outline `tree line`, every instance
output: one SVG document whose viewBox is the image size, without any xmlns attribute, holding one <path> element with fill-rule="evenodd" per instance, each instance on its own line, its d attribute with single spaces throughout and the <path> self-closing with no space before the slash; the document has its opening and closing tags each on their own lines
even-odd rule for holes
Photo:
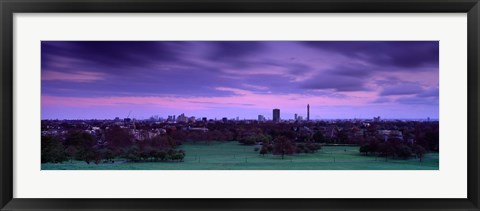
<svg viewBox="0 0 480 211">
<path fill-rule="evenodd" d="M 62 128 L 66 132 L 59 135 L 43 135 L 41 141 L 42 163 L 50 162 L 55 163 L 71 160 L 80 160 L 89 163 L 113 163 L 117 157 L 132 162 L 162 162 L 183 161 L 187 152 L 177 149 L 181 144 L 187 142 L 203 142 L 207 144 L 213 141 L 237 141 L 241 144 L 248 145 L 258 145 L 257 150 L 260 155 L 270 154 L 282 156 L 298 153 L 314 153 L 321 149 L 321 145 L 330 143 L 343 144 L 360 144 L 360 152 L 366 155 L 371 155 L 405 159 L 414 156 L 419 157 L 429 151 L 438 151 L 439 147 L 438 141 L 439 137 L 438 123 L 422 122 L 383 122 L 371 123 L 368 127 L 360 122 L 351 122 L 347 121 L 334 123 L 324 122 L 284 123 L 258 123 L 232 122 L 222 123 L 218 122 L 210 123 L 198 122 L 191 125 L 182 124 L 168 125 L 153 125 L 146 122 L 136 124 L 138 132 L 144 133 L 160 127 L 166 129 L 166 134 L 159 135 L 138 140 L 131 134 L 131 128 L 124 128 L 99 121 L 90 122 L 88 124 L 78 123 L 74 121 L 67 122 L 55 121 L 42 122 L 42 131 L 52 127 Z M 394 129 L 402 132 L 404 140 L 397 140 L 391 136 L 387 142 L 377 133 L 381 129 Z M 89 124 L 97 126 L 101 128 L 98 133 L 85 132 L 90 128 Z M 205 127 L 209 131 L 189 130 L 189 127 Z M 359 133 L 360 129 L 364 133 Z"/>
<path fill-rule="evenodd" d="M 421 145 L 408 142 L 398 139 L 390 139 L 387 141 L 375 139 L 370 141 L 361 143 L 359 150 L 361 153 L 367 156 L 374 156 L 385 157 L 385 159 L 391 158 L 394 159 L 398 158 L 401 159 L 408 159 L 414 156 L 422 161 L 423 157 L 428 151 L 423 147 Z"/>
<path fill-rule="evenodd" d="M 110 128 L 100 135 L 93 135 L 82 130 L 70 130 L 63 136 L 42 136 L 41 143 L 41 163 L 56 163 L 75 160 L 85 161 L 88 164 L 93 163 L 97 164 L 102 163 L 113 163 L 115 158 L 123 158 L 131 162 L 138 162 L 183 161 L 185 155 L 185 151 L 176 149 L 182 143 L 176 140 L 169 135 L 158 136 L 148 139 L 140 141 L 134 139 L 127 129 L 116 126 Z M 100 140 L 95 136 L 101 136 Z"/>
</svg>

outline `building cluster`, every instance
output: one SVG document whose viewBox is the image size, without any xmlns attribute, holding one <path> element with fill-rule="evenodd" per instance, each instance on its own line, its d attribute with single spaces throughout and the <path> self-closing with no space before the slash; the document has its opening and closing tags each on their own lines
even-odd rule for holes
<svg viewBox="0 0 480 211">
<path fill-rule="evenodd" d="M 272 117 L 273 122 L 280 122 L 281 120 L 280 113 L 280 109 L 276 108 L 272 110 L 274 111 L 273 112 Z M 294 115 L 294 121 L 303 121 L 303 117 L 298 115 L 296 112 Z M 310 106 L 311 105 L 307 104 L 307 117 L 306 121 L 310 121 Z M 262 115 L 259 115 L 259 117 L 258 121 L 260 121 L 260 116 Z"/>
<path fill-rule="evenodd" d="M 197 121 L 198 120 L 194 117 L 196 116 L 192 116 L 188 117 L 183 113 L 177 116 L 179 117 L 174 116 L 176 115 L 169 115 L 166 121 L 166 122 L 173 123 L 193 123 Z M 156 121 L 154 120 L 159 120 L 159 118 L 150 118 L 150 119 Z M 205 118 L 201 120 L 205 120 L 207 118 Z"/>
</svg>

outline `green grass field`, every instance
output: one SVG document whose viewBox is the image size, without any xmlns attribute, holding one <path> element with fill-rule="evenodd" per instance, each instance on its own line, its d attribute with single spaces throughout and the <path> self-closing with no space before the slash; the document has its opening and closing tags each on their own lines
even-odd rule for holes
<svg viewBox="0 0 480 211">
<path fill-rule="evenodd" d="M 282 161 L 281 156 L 271 155 L 262 156 L 257 152 L 253 151 L 256 146 L 247 146 L 241 145 L 236 142 L 223 142 L 210 144 L 198 143 L 187 143 L 180 147 L 187 152 L 184 162 L 155 162 L 133 163 L 125 162 L 121 159 L 112 164 L 87 164 L 81 161 L 66 162 L 58 164 L 49 163 L 40 165 L 42 170 L 439 170 L 439 160 L 438 153 L 433 153 L 427 154 L 421 163 L 418 159 L 400 160 L 395 160 L 378 157 L 368 156 L 364 156 L 359 153 L 358 147 L 348 146 L 325 146 L 318 152 L 314 154 L 299 154 L 287 156 Z"/>
</svg>

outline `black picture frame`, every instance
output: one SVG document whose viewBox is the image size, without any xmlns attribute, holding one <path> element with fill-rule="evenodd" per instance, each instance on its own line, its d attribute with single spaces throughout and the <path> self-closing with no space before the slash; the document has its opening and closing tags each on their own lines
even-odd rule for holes
<svg viewBox="0 0 480 211">
<path fill-rule="evenodd" d="M 1 128 L 0 157 L 0 204 L 1 210 L 65 210 L 69 209 L 84 210 L 270 210 L 397 210 L 479 210 L 479 154 L 480 150 L 478 142 L 479 132 L 478 121 L 479 117 L 478 106 L 479 96 L 479 41 L 480 5 L 478 0 L 330 0 L 83 0 L 0 0 L 1 16 L 1 55 L 0 60 L 1 68 L 1 77 L 0 94 L 2 101 L 0 109 Z M 253 12 L 320 13 L 326 12 L 337 13 L 467 13 L 468 23 L 468 155 L 468 197 L 464 199 L 275 199 L 271 198 L 261 199 L 86 199 L 25 199 L 13 198 L 13 123 L 13 112 L 15 108 L 13 104 L 13 13 L 88 13 L 110 13 L 125 12 L 148 13 L 184 13 L 188 12 L 239 13 Z"/>
</svg>

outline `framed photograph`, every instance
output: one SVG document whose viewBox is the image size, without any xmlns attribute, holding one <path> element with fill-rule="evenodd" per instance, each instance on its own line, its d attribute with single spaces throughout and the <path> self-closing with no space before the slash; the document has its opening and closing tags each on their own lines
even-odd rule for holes
<svg viewBox="0 0 480 211">
<path fill-rule="evenodd" d="M 1 129 L 1 210 L 46 210 L 61 209 L 106 210 L 128 209 L 135 210 L 235 210 L 303 210 L 307 209 L 334 210 L 378 209 L 385 210 L 478 210 L 478 116 L 479 0 L 388 1 L 228 1 L 132 1 L 128 0 L 98 1 L 39 1 L 1 1 L 2 20 Z"/>
</svg>

